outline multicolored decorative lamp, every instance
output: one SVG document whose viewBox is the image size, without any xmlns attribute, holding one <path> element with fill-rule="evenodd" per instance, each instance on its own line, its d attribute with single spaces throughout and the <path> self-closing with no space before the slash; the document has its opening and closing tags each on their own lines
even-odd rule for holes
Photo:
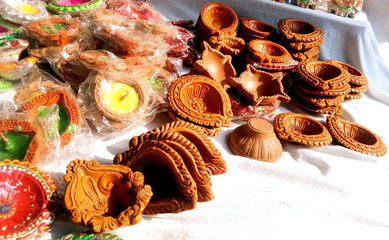
<svg viewBox="0 0 389 240">
<path fill-rule="evenodd" d="M 79 12 L 83 11 L 90 10 L 99 6 L 105 1 L 102 0 L 54 0 L 48 4 L 48 9 L 56 13 L 70 13 Z"/>
</svg>

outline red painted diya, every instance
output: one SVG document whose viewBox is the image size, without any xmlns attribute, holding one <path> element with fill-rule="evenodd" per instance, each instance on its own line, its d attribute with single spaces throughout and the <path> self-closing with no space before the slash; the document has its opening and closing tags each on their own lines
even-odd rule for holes
<svg viewBox="0 0 389 240">
<path fill-rule="evenodd" d="M 6 160 L 0 163 L 0 239 L 7 239 L 19 240 L 30 239 L 34 239 L 48 229 L 54 220 L 55 215 L 53 211 L 55 210 L 54 201 L 56 188 L 51 180 L 49 175 L 40 170 L 26 162 Z"/>
</svg>

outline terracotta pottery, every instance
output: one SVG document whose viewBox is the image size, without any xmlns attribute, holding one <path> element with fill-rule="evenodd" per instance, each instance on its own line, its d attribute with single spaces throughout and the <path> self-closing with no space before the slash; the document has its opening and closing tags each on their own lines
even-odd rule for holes
<svg viewBox="0 0 389 240">
<path fill-rule="evenodd" d="M 24 162 L 30 162 L 31 164 L 35 164 L 38 158 L 39 154 L 39 147 L 40 143 L 38 139 L 38 130 L 32 126 L 29 122 L 21 121 L 13 119 L 2 119 L 0 122 L 0 143 L 1 147 L 0 154 L 1 154 L 0 158 L 1 160 L 8 159 L 17 159 Z"/>
<path fill-rule="evenodd" d="M 81 223 L 95 232 L 100 232 L 113 230 L 123 226 L 134 225 L 141 221 L 143 212 L 153 194 L 150 186 L 144 184 L 144 175 L 140 172 L 133 172 L 129 167 L 118 165 L 100 165 L 98 161 L 92 160 L 90 161 L 77 159 L 72 161 L 68 165 L 64 179 L 68 184 L 64 197 L 64 206 L 69 211 L 71 220 L 77 223 Z"/>
<path fill-rule="evenodd" d="M 326 60 L 326 62 L 339 64 L 340 65 L 347 70 L 347 71 L 350 75 L 350 84 L 361 85 L 368 85 L 369 81 L 363 73 L 357 69 L 345 63 L 339 61 L 333 60 Z"/>
<path fill-rule="evenodd" d="M 350 84 L 351 89 L 350 90 L 351 93 L 362 93 L 367 91 L 367 86 L 365 85 L 361 85 L 363 86 L 358 85 Z"/>
<path fill-rule="evenodd" d="M 285 19 L 281 19 L 278 23 L 278 29 L 281 34 L 286 38 L 293 41 L 305 42 L 309 42 L 316 41 L 322 38 L 323 34 L 322 30 L 313 24 L 309 22 L 297 19 L 287 18 Z"/>
<path fill-rule="evenodd" d="M 250 33 L 254 35 L 260 36 L 268 39 L 274 37 L 276 33 L 277 32 L 275 28 L 268 24 L 258 20 L 245 17 L 241 18 L 240 19 L 240 30 L 245 30 Z"/>
<path fill-rule="evenodd" d="M 114 161 L 115 164 L 121 164 L 129 167 L 135 171 L 141 171 L 145 176 L 145 183 L 151 185 L 153 192 L 153 196 L 144 211 L 145 214 L 172 213 L 176 213 L 195 208 L 197 201 L 197 195 L 196 184 L 185 164 L 181 156 L 172 148 L 166 144 L 160 141 L 148 140 L 125 152 L 115 156 Z"/>
<path fill-rule="evenodd" d="M 324 40 L 321 38 L 315 41 L 309 42 L 300 42 L 287 40 L 283 40 L 283 43 L 289 48 L 299 51 L 306 50 L 316 47 L 318 47 L 324 43 Z"/>
<path fill-rule="evenodd" d="M 209 39 L 209 43 L 212 47 L 221 52 L 228 55 L 235 56 L 239 55 L 243 50 L 245 46 L 245 42 L 242 38 L 234 37 L 229 35 L 223 34 L 225 35 L 213 36 Z"/>
<path fill-rule="evenodd" d="M 349 73 L 339 65 L 335 64 L 327 63 L 329 62 L 310 60 L 301 61 L 297 67 L 297 72 L 301 79 L 305 81 L 310 85 L 320 90 L 329 90 L 336 89 L 340 87 L 348 84 L 350 77 Z"/>
<path fill-rule="evenodd" d="M 109 233 L 76 233 L 72 234 L 68 234 L 60 238 L 54 239 L 57 240 L 122 240 L 122 238 L 120 238 L 116 235 Z"/>
<path fill-rule="evenodd" d="M 236 71 L 232 63 L 232 59 L 230 55 L 225 55 L 210 46 L 207 42 L 203 42 L 202 46 L 203 48 L 203 52 L 200 59 L 195 62 L 193 66 L 195 69 L 199 71 L 199 74 L 204 75 L 213 79 L 218 82 L 224 87 L 229 84 L 230 78 L 235 77 L 236 75 Z"/>
<path fill-rule="evenodd" d="M 300 61 L 308 60 L 309 59 L 318 60 L 320 51 L 320 47 L 318 46 L 310 48 L 303 50 L 289 50 L 290 53 L 295 60 Z"/>
<path fill-rule="evenodd" d="M 242 72 L 239 78 L 231 78 L 231 86 L 238 87 L 242 92 L 251 102 L 253 106 L 262 105 L 266 105 L 278 100 L 285 102 L 289 102 L 290 98 L 286 93 L 283 86 L 282 82 L 283 76 L 280 74 L 271 74 L 265 71 L 257 70 L 251 65 L 247 65 L 246 71 Z"/>
<path fill-rule="evenodd" d="M 145 117 L 147 113 L 148 97 L 148 93 L 143 84 L 137 83 L 125 78 L 125 76 L 121 77 L 121 79 L 113 79 L 111 80 L 101 75 L 97 75 L 95 81 L 96 84 L 94 94 L 97 107 L 102 112 L 104 116 L 114 121 L 122 122 L 123 121 L 129 121 L 133 119 L 140 119 Z"/>
<path fill-rule="evenodd" d="M 278 138 L 288 141 L 298 143 L 305 145 L 316 146 L 324 146 L 329 144 L 332 142 L 332 138 L 329 132 L 325 126 L 316 120 L 307 116 L 301 114 L 295 113 L 280 113 L 275 117 L 274 122 L 274 130 Z"/>
<path fill-rule="evenodd" d="M 53 1 L 49 3 L 47 7 L 52 11 L 58 13 L 77 12 L 89 10 L 99 6 L 103 3 L 103 0 L 53 0 Z"/>
<path fill-rule="evenodd" d="M 50 46 L 61 46 L 66 45 L 77 37 L 79 30 L 79 25 L 76 21 L 63 19 L 59 18 L 46 18 L 44 19 L 40 19 L 32 22 L 27 25 L 26 28 L 28 35 L 38 41 L 45 45 Z"/>
<path fill-rule="evenodd" d="M 345 95 L 346 100 L 347 99 L 361 99 L 363 97 L 363 93 L 353 93 L 351 92 Z"/>
<path fill-rule="evenodd" d="M 384 142 L 375 133 L 363 126 L 351 121 L 338 117 L 327 116 L 327 122 L 328 128 L 331 134 L 341 145 L 354 151 L 362 153 L 379 157 L 384 156 L 387 152 L 387 148 Z"/>
<path fill-rule="evenodd" d="M 282 152 L 282 147 L 281 143 L 276 136 L 273 130 L 273 125 L 266 120 L 258 118 L 249 119 L 248 123 L 236 128 L 229 137 L 229 145 L 230 149 L 234 154 L 262 161 L 270 162 L 274 162 L 278 160 L 281 156 Z"/>
<path fill-rule="evenodd" d="M 30 84 L 29 85 L 19 89 L 15 94 L 13 98 L 15 105 L 20 106 L 29 101 L 35 97 L 49 91 L 57 91 L 57 89 L 61 89 L 61 86 L 54 83 L 55 82 L 49 81 L 35 81 Z"/>
<path fill-rule="evenodd" d="M 248 44 L 248 48 L 254 58 L 255 59 L 260 63 L 283 63 L 289 60 L 291 56 L 287 50 L 285 48 L 278 44 L 270 41 L 256 39 L 258 40 L 253 40 Z"/>
<path fill-rule="evenodd" d="M 54 220 L 56 207 L 54 201 L 56 197 L 56 188 L 49 175 L 47 175 L 42 171 L 31 165 L 27 162 L 4 160 L 6 161 L 0 162 L 0 224 L 1 228 L 0 239 L 13 239 L 17 240 L 30 239 L 35 239 L 49 229 Z"/>
<path fill-rule="evenodd" d="M 224 4 L 220 3 L 209 3 L 203 7 L 200 13 L 200 17 L 199 18 L 204 25 L 207 30 L 213 34 L 220 32 L 226 33 L 235 32 L 238 25 L 238 18 L 235 12 L 228 6 Z"/>
<path fill-rule="evenodd" d="M 22 53 L 28 46 L 29 45 L 28 41 L 21 39 L 10 39 L 12 40 L 8 40 L 1 42 L 0 47 L 0 63 L 8 63 L 15 62 L 19 60 Z"/>
<path fill-rule="evenodd" d="M 300 97 L 299 95 L 294 95 L 296 96 L 292 96 L 293 103 L 294 103 L 298 106 L 308 111 L 323 114 L 338 115 L 342 115 L 343 107 L 340 105 L 342 104 L 335 104 L 330 106 L 320 107 L 316 106 L 318 105 L 313 104 L 309 101 L 305 99 Z"/>
<path fill-rule="evenodd" d="M 256 68 L 267 71 L 283 71 L 288 70 L 295 69 L 298 64 L 298 61 L 294 60 L 291 56 L 290 59 L 285 62 L 279 63 L 274 62 L 268 63 L 260 63 L 249 54 L 246 56 L 245 61 L 246 64 L 250 64 L 254 66 Z"/>
<path fill-rule="evenodd" d="M 316 106 L 321 108 L 339 105 L 342 103 L 345 97 L 345 95 L 333 96 L 334 97 L 319 96 L 307 93 L 302 91 L 298 88 L 297 87 L 293 89 L 296 94 L 301 98 L 305 99 L 306 100 L 312 104 Z"/>
<path fill-rule="evenodd" d="M 330 96 L 328 97 L 334 96 L 345 95 L 349 93 L 351 88 L 350 85 L 351 84 L 347 84 L 341 85 L 333 89 L 322 90 L 314 87 L 309 84 L 305 81 L 301 79 L 297 79 L 297 86 L 301 91 L 315 95 L 322 96 Z"/>
<path fill-rule="evenodd" d="M 206 168 L 210 175 L 222 174 L 227 171 L 227 166 L 221 155 L 220 151 L 216 148 L 212 142 L 206 134 L 202 133 L 202 128 L 194 124 L 187 122 L 178 121 L 174 122 L 168 123 L 146 133 L 167 132 L 165 131 L 174 132 L 178 132 L 194 144 L 199 151 L 201 156 L 205 163 Z"/>
<path fill-rule="evenodd" d="M 181 156 L 183 160 L 185 165 L 196 183 L 197 188 L 198 200 L 200 202 L 211 201 L 214 197 L 211 186 L 211 182 L 210 175 L 206 168 L 205 163 L 198 149 L 195 144 L 178 132 L 173 132 L 165 131 L 163 132 L 146 133 L 132 138 L 129 143 L 129 149 L 136 148 L 136 146 L 150 140 L 163 142 L 164 143 L 173 149 Z"/>
<path fill-rule="evenodd" d="M 56 63 L 56 68 L 54 69 L 57 73 L 62 79 L 68 82 L 72 85 L 79 85 L 85 81 L 87 79 L 88 75 L 88 74 L 92 71 L 87 68 L 76 58 L 71 58 L 67 59 L 63 58 Z"/>
<path fill-rule="evenodd" d="M 0 78 L 4 80 L 18 80 L 25 76 L 32 71 L 36 67 L 36 63 L 38 59 L 34 57 L 29 56 L 15 62 L 5 63 L 0 64 Z"/>
<path fill-rule="evenodd" d="M 41 106 L 49 107 L 53 104 L 58 104 L 59 108 L 59 116 L 60 118 L 58 126 L 53 126 L 58 128 L 58 132 L 60 135 L 60 141 L 61 147 L 63 147 L 70 143 L 70 142 L 74 137 L 76 133 L 81 122 L 81 116 L 80 111 L 73 97 L 69 96 L 66 92 L 62 90 L 56 91 L 50 91 L 35 97 L 30 100 L 21 107 L 19 111 L 22 112 L 28 112 L 31 119 L 34 119 L 39 112 Z M 45 141 L 46 145 L 50 148 L 55 146 L 50 146 L 51 144 L 50 138 Z"/>
<path fill-rule="evenodd" d="M 170 87 L 168 93 L 168 100 L 173 111 L 182 118 L 186 120 L 205 127 L 229 127 L 232 115 L 232 114 L 230 101 L 228 95 L 219 83 L 207 77 L 199 75 L 186 75 L 173 82 Z"/>
</svg>

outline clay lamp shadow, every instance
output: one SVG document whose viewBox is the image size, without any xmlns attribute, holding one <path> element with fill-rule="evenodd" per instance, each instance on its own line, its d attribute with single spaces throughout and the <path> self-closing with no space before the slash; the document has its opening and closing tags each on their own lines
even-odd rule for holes
<svg viewBox="0 0 389 240">
<path fill-rule="evenodd" d="M 2 8 L 1 15 L 5 16 L 8 20 L 14 23 L 19 24 L 24 24 L 38 19 L 47 17 L 48 13 L 44 5 L 41 1 L 16 0 L 2 0 Z"/>
<path fill-rule="evenodd" d="M 101 165 L 95 160 L 89 161 L 76 159 L 69 163 L 64 179 L 68 184 L 64 198 L 64 203 L 65 207 L 70 213 L 70 219 L 77 223 L 81 223 L 95 232 L 103 232 L 113 230 L 123 226 L 127 226 L 136 224 L 142 220 L 143 212 L 153 194 L 150 186 L 144 184 L 144 175 L 140 172 L 133 172 L 130 168 L 120 165 Z"/>
<path fill-rule="evenodd" d="M 79 12 L 83 11 L 90 10 L 99 6 L 105 1 L 101 0 L 54 0 L 48 4 L 48 9 L 54 12 L 59 13 L 68 13 Z"/>
<path fill-rule="evenodd" d="M 39 155 L 39 144 L 38 135 L 37 129 L 33 127 L 30 123 L 13 119 L 4 119 L 0 121 L 0 160 L 9 159 L 17 159 L 24 162 L 29 162 L 35 164 Z"/>
<path fill-rule="evenodd" d="M 31 119 L 41 128 L 42 136 L 46 146 L 47 150 L 53 148 L 54 141 L 57 136 L 59 136 L 60 142 L 60 146 L 63 147 L 70 143 L 77 131 L 81 121 L 80 112 L 73 98 L 64 91 L 59 90 L 57 91 L 51 91 L 33 98 L 26 103 L 21 107 L 20 112 L 28 112 Z"/>
</svg>

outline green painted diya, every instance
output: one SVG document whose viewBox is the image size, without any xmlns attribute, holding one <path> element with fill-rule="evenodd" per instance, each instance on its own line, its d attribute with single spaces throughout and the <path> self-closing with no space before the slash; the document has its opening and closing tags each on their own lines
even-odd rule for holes
<svg viewBox="0 0 389 240">
<path fill-rule="evenodd" d="M 78 12 L 92 9 L 99 6 L 103 3 L 103 0 L 54 0 L 48 4 L 48 9 L 54 12 L 59 13 L 69 12 L 70 13 L 74 12 Z"/>
<path fill-rule="evenodd" d="M 76 233 L 74 234 L 69 234 L 60 238 L 56 239 L 57 240 L 122 240 L 119 237 L 113 234 L 107 233 Z"/>
</svg>

